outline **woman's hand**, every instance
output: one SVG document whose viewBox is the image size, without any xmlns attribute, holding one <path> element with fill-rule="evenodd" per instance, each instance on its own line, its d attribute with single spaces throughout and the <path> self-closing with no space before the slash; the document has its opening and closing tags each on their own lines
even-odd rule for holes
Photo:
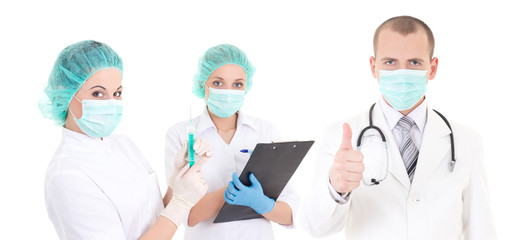
<svg viewBox="0 0 507 240">
<path fill-rule="evenodd" d="M 232 181 L 229 184 L 224 194 L 225 201 L 230 204 L 237 205 L 247 206 L 253 209 L 260 214 L 264 214 L 268 213 L 272 211 L 275 205 L 275 201 L 265 195 L 264 195 L 262 187 L 260 183 L 256 178 L 253 173 L 250 173 L 249 178 L 252 186 L 246 186 L 242 184 L 238 177 L 236 173 L 233 173 Z"/>
<path fill-rule="evenodd" d="M 180 169 L 175 176 L 173 182 L 173 195 L 166 207 L 161 213 L 159 218 L 155 223 L 140 239 L 144 240 L 148 240 L 171 239 L 176 231 L 179 225 L 185 218 L 191 209 L 205 194 L 207 192 L 208 186 L 201 171 L 202 166 L 207 162 L 208 158 L 203 158 L 191 167 L 187 164 Z"/>
<path fill-rule="evenodd" d="M 176 176 L 180 170 L 189 163 L 185 160 L 188 154 L 187 148 L 188 150 L 188 141 L 185 141 L 183 145 L 176 154 L 174 161 L 174 167 L 169 179 L 168 185 L 171 189 L 174 188 L 174 183 Z M 212 155 L 209 149 L 209 146 L 205 140 L 201 138 L 197 138 L 193 146 L 195 152 L 197 156 L 199 161 L 207 161 Z"/>
<path fill-rule="evenodd" d="M 178 226 L 183 221 L 190 210 L 207 192 L 208 186 L 201 171 L 202 166 L 207 162 L 208 158 L 203 158 L 191 167 L 187 164 L 178 172 L 174 179 L 173 186 L 173 194 L 172 198 L 165 209 L 162 211 L 161 215 L 168 218 Z"/>
</svg>

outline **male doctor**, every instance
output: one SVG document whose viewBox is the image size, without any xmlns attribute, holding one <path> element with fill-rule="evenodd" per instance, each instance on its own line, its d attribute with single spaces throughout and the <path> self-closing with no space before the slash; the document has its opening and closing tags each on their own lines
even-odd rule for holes
<svg viewBox="0 0 507 240">
<path fill-rule="evenodd" d="M 373 148 L 373 144 L 367 140 L 375 136 L 380 139 L 380 133 L 373 129 L 367 130 L 362 137 L 364 145 L 359 152 L 357 142 L 360 132 L 369 125 L 370 111 L 342 122 L 331 125 L 326 131 L 318 157 L 316 178 L 310 194 L 302 205 L 301 222 L 304 229 L 314 236 L 327 236 L 345 229 L 347 239 L 429 239 L 433 240 L 468 239 L 486 240 L 496 239 L 491 210 L 489 205 L 486 175 L 484 171 L 481 140 L 479 134 L 471 129 L 452 121 L 449 127 L 441 116 L 434 112 L 425 96 L 427 81 L 435 78 L 439 58 L 433 57 L 434 39 L 430 28 L 421 20 L 408 16 L 399 16 L 387 20 L 378 27 L 374 36 L 374 57 L 370 57 L 371 73 L 378 82 L 382 96 L 371 110 L 372 125 L 377 126 L 386 137 L 388 166 L 384 152 L 366 155 L 367 148 Z M 452 168 L 451 145 L 451 128 L 454 139 L 456 162 Z M 378 144 L 384 143 L 379 139 Z"/>
</svg>

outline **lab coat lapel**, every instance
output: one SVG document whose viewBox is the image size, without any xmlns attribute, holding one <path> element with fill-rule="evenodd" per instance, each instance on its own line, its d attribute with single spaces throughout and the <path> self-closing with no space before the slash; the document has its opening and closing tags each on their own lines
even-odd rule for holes
<svg viewBox="0 0 507 240">
<path fill-rule="evenodd" d="M 378 101 L 374 109 L 373 124 L 379 127 L 385 135 L 388 146 L 389 162 L 389 171 L 393 177 L 397 179 L 406 189 L 410 189 L 410 181 L 403 161 L 397 145 L 391 130 L 388 125 L 379 103 Z"/>
<path fill-rule="evenodd" d="M 431 175 L 444 159 L 447 159 L 450 151 L 450 142 L 449 137 L 450 131 L 448 127 L 445 123 L 432 109 L 428 107 L 427 122 L 425 126 L 420 149 L 412 186 L 412 191 L 416 191 Z"/>
</svg>

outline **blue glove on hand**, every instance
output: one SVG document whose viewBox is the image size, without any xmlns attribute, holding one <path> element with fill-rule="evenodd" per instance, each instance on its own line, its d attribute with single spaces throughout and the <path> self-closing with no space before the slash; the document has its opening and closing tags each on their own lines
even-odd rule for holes
<svg viewBox="0 0 507 240">
<path fill-rule="evenodd" d="M 274 200 L 264 195 L 263 190 L 261 185 L 252 172 L 249 176 L 249 178 L 252 185 L 249 187 L 242 184 L 238 177 L 236 173 L 233 173 L 232 180 L 229 184 L 224 194 L 225 201 L 229 204 L 236 205 L 248 206 L 254 210 L 259 214 L 264 214 L 269 212 L 273 210 L 275 204 Z"/>
</svg>

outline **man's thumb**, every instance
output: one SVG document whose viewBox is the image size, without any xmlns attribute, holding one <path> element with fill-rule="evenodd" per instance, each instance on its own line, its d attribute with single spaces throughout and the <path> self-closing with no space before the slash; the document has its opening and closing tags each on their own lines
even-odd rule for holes
<svg viewBox="0 0 507 240">
<path fill-rule="evenodd" d="M 340 150 L 351 150 L 353 149 L 351 140 L 352 138 L 352 131 L 350 126 L 348 123 L 344 123 L 343 126 L 343 133 L 342 140 L 340 148 Z"/>
</svg>

